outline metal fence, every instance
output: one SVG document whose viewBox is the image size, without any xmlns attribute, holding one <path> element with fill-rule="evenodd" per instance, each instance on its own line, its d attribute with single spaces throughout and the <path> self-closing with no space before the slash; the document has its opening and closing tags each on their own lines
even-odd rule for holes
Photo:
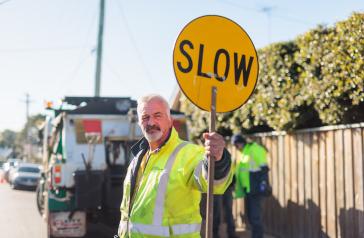
<svg viewBox="0 0 364 238">
<path fill-rule="evenodd" d="M 305 238 L 326 237 L 364 238 L 364 123 L 350 125 L 325 127 L 296 131 L 292 133 L 280 132 L 253 134 L 254 139 L 260 141 L 267 149 L 269 154 L 270 180 L 273 190 L 273 196 L 265 199 L 263 215 L 266 232 L 277 237 Z M 244 216 L 244 205 L 242 199 L 234 200 L 234 213 L 238 227 L 245 227 Z M 233 157 L 237 158 L 240 154 L 230 147 Z"/>
</svg>

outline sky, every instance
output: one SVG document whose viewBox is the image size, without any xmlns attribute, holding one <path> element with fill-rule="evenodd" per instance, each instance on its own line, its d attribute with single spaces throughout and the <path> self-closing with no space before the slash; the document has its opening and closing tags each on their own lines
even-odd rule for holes
<svg viewBox="0 0 364 238">
<path fill-rule="evenodd" d="M 172 58 L 174 43 L 179 33 L 187 23 L 196 18 L 205 15 L 219 15 L 229 18 L 242 26 L 249 35 L 257 49 L 261 48 L 271 43 L 292 40 L 320 24 L 331 26 L 336 22 L 347 19 L 354 11 L 364 12 L 364 0 L 310 0 L 302 1 L 280 0 L 186 0 L 182 1 L 168 0 L 106 0 L 101 87 L 101 96 L 128 97 L 135 99 L 149 93 L 158 93 L 170 100 L 177 86 L 173 70 Z M 44 101 L 57 102 L 65 96 L 94 96 L 94 90 L 99 0 L 0 0 L 0 107 L 2 108 L 0 116 L 0 131 L 7 129 L 20 130 L 26 121 L 26 93 L 30 95 L 29 111 L 31 115 L 44 112 Z"/>
</svg>

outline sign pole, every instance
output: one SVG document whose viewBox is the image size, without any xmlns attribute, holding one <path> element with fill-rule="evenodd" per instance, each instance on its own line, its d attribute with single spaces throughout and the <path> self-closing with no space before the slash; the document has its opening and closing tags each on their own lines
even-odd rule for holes
<svg viewBox="0 0 364 238">
<path fill-rule="evenodd" d="M 233 21 L 225 17 L 216 15 L 209 15 L 196 18 L 187 24 L 180 33 L 176 40 L 173 52 L 173 66 L 175 75 L 179 86 L 181 90 L 192 103 L 202 110 L 210 112 L 210 124 L 209 133 L 215 132 L 216 113 L 230 112 L 236 110 L 246 103 L 254 91 L 257 81 L 259 69 L 259 65 L 257 53 L 253 43 L 248 35 L 243 28 Z M 206 214 L 205 238 L 213 238 L 213 184 L 214 180 L 215 158 L 207 157 L 208 163 L 207 189 Z M 217 90 L 219 94 L 217 99 Z"/>
<path fill-rule="evenodd" d="M 206 230 L 205 234 L 206 234 L 205 238 L 212 238 L 213 236 L 212 231 L 213 233 L 213 188 L 214 176 L 215 162 L 215 158 L 209 156 L 208 161 L 208 189 L 207 193 L 206 218 Z M 210 122 L 210 126 L 209 131 L 210 133 L 215 132 L 216 116 L 216 99 L 217 89 L 216 87 L 212 87 L 211 94 L 211 101 Z"/>
</svg>

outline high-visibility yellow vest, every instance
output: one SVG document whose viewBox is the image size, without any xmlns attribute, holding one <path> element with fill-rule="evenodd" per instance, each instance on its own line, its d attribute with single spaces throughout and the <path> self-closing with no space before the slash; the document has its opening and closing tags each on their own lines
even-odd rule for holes
<svg viewBox="0 0 364 238">
<path fill-rule="evenodd" d="M 121 207 L 121 221 L 119 227 L 118 235 L 122 238 L 128 237 L 133 238 L 144 237 L 148 238 L 157 237 L 172 237 L 187 238 L 200 237 L 201 218 L 199 206 L 201 197 L 201 193 L 207 191 L 207 172 L 203 166 L 204 152 L 204 147 L 193 144 L 183 141 L 179 138 L 175 129 L 172 129 L 170 137 L 164 146 L 163 145 L 157 153 L 152 153 L 149 157 L 143 173 L 140 178 L 132 199 L 130 198 L 131 182 L 131 177 L 134 171 L 138 159 L 141 159 L 142 151 L 134 158 L 129 166 L 127 174 L 124 181 L 123 196 Z M 214 181 L 214 193 L 219 194 L 223 193 L 231 182 L 233 174 L 231 168 L 226 177 Z"/>
<path fill-rule="evenodd" d="M 247 194 L 244 193 L 249 193 L 251 190 L 250 183 L 251 185 L 250 176 L 249 176 L 251 172 L 259 172 L 263 166 L 267 166 L 267 153 L 265 149 L 260 145 L 254 142 L 255 143 L 250 143 L 245 145 L 241 152 L 241 158 L 237 162 L 235 173 L 236 178 L 235 193 L 235 197 L 243 197 Z"/>
</svg>

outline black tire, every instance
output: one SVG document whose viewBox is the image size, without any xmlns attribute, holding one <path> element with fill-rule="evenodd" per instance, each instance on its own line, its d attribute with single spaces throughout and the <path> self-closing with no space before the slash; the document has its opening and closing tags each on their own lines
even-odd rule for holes
<svg viewBox="0 0 364 238">
<path fill-rule="evenodd" d="M 10 187 L 14 190 L 17 190 L 17 186 L 13 183 L 10 183 Z"/>
<path fill-rule="evenodd" d="M 39 214 L 42 215 L 44 214 L 44 198 L 42 189 L 39 183 L 38 186 L 36 188 L 36 201 Z"/>
<path fill-rule="evenodd" d="M 48 217 L 47 226 L 47 238 L 55 238 L 55 237 L 51 235 L 51 231 L 49 219 Z"/>
</svg>

